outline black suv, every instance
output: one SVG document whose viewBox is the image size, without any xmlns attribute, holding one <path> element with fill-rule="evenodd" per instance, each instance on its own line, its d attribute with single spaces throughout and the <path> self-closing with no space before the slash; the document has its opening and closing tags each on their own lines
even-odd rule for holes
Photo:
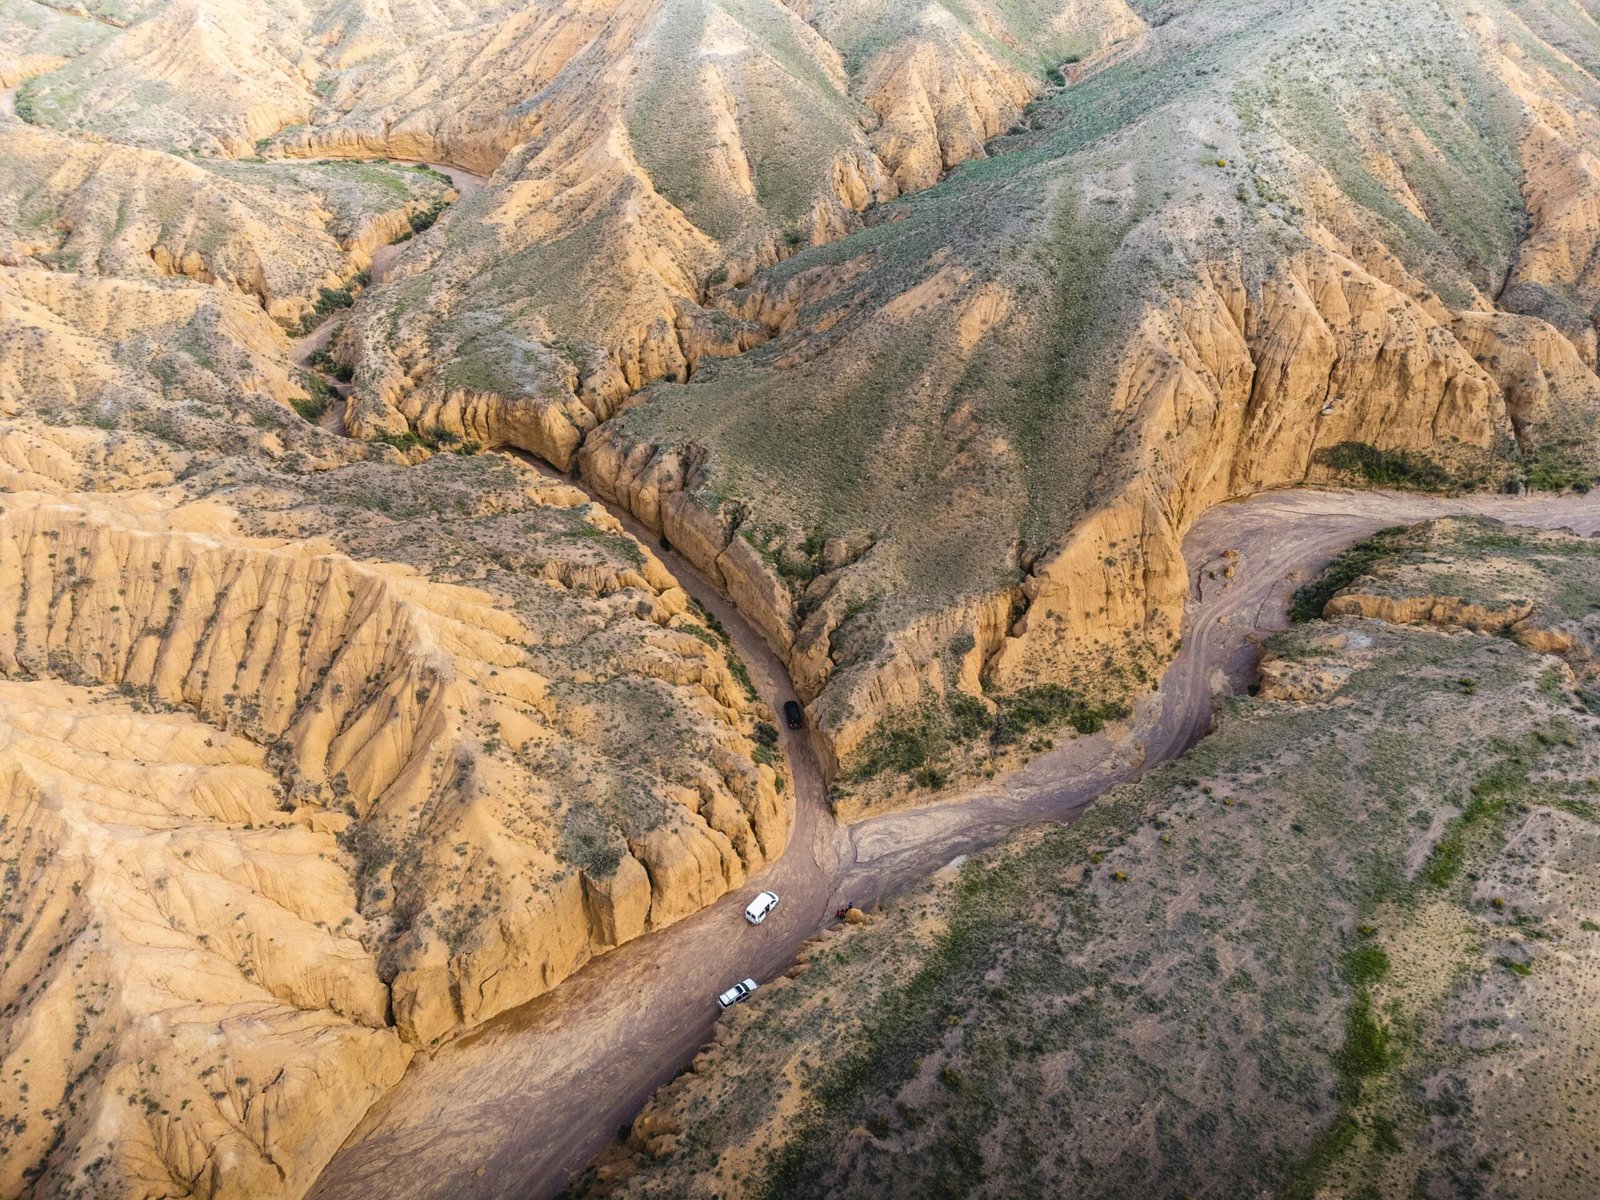
<svg viewBox="0 0 1600 1200">
<path fill-rule="evenodd" d="M 785 702 L 783 706 L 783 716 L 788 729 L 797 730 L 804 728 L 804 712 L 799 703 L 792 699 Z"/>
</svg>

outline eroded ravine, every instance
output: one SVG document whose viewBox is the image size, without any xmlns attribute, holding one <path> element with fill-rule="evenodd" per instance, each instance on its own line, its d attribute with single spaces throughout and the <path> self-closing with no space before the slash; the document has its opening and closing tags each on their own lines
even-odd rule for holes
<svg viewBox="0 0 1600 1200">
<path fill-rule="evenodd" d="M 593 962 L 550 993 L 414 1063 L 405 1080 L 374 1108 L 313 1189 L 318 1198 L 367 1195 L 376 1179 L 392 1197 L 470 1196 L 549 1197 L 560 1190 L 639 1108 L 653 1089 L 691 1059 L 715 1022 L 713 995 L 747 973 L 764 980 L 783 970 L 841 897 L 873 902 L 904 888 L 957 855 L 983 849 L 1028 823 L 1069 819 L 1104 790 L 1183 752 L 1209 728 L 1214 695 L 1246 681 L 1253 661 L 1250 640 L 1257 632 L 1282 626 L 1294 587 L 1347 544 L 1385 525 L 1454 513 L 1479 513 L 1529 525 L 1600 531 L 1600 496 L 1448 499 L 1412 495 L 1296 490 L 1266 494 L 1213 509 L 1198 522 L 1184 544 L 1193 582 L 1183 647 L 1155 695 L 1142 704 L 1129 730 L 1081 738 L 1035 760 L 997 786 L 858 823 L 837 838 L 808 746 L 791 734 L 785 740 L 800 791 L 796 829 L 785 854 L 746 888 L 672 927 L 639 939 Z M 764 696 L 782 701 L 788 686 L 780 665 L 756 633 L 674 554 L 663 560 L 724 623 Z M 743 923 L 739 908 L 757 887 L 772 887 L 786 898 L 778 912 L 758 929 Z M 1211 570 L 1227 550 L 1238 551 L 1233 579 Z"/>
<path fill-rule="evenodd" d="M 795 948 L 820 925 L 828 908 L 839 855 L 839 831 L 830 812 L 820 770 L 804 732 L 783 730 L 783 746 L 796 790 L 794 822 L 786 849 L 777 861 L 708 909 L 671 927 L 672 937 L 650 934 L 596 959 L 550 993 L 426 1057 L 419 1055 L 401 1084 L 377 1104 L 324 1172 L 311 1195 L 321 1197 L 365 1196 L 378 1178 L 393 1196 L 526 1194 L 529 1180 L 551 1181 L 539 1191 L 553 1191 L 583 1166 L 656 1086 L 670 1078 L 704 1041 L 714 1020 L 707 989 L 731 972 L 769 978 L 789 964 Z M 762 698 L 776 710 L 795 693 L 780 660 L 731 604 L 673 551 L 654 550 L 685 590 L 721 622 Z M 759 930 L 745 924 L 738 912 L 758 888 L 777 890 L 785 901 Z M 565 478 L 529 455 L 515 454 L 514 459 L 550 478 Z M 649 537 L 628 514 L 606 506 L 637 538 Z"/>
<path fill-rule="evenodd" d="M 1349 542 L 1385 525 L 1453 512 L 1479 511 L 1531 524 L 1574 524 L 1586 533 L 1600 524 L 1600 502 L 1579 498 L 1442 500 L 1408 495 L 1298 491 L 1273 493 L 1212 509 L 1183 542 L 1192 585 L 1182 650 L 1127 730 L 1069 741 L 1001 782 L 932 804 L 869 818 L 841 832 L 831 815 L 817 761 L 805 737 L 785 732 L 785 746 L 797 785 L 795 825 L 786 853 L 742 889 L 671 928 L 642 937 L 590 963 L 551 992 L 415 1062 L 403 1081 L 372 1109 L 312 1190 L 319 1197 L 365 1196 L 378 1178 L 391 1196 L 548 1196 L 581 1170 L 658 1085 L 689 1061 L 715 1024 L 714 993 L 747 973 L 765 980 L 780 972 L 843 898 L 871 903 L 903 889 L 955 857 L 991 846 L 1019 827 L 1043 820 L 1067 820 L 1107 789 L 1181 753 L 1207 731 L 1216 691 L 1245 682 L 1253 662 L 1250 634 L 1281 625 L 1295 582 Z M 751 623 L 681 555 L 662 547 L 655 552 L 681 584 L 723 623 L 765 700 L 775 708 L 796 694 L 784 665 Z M 747 896 L 762 886 L 781 892 L 785 903 L 765 925 L 753 930 L 738 917 Z M 628 511 L 573 478 L 578 485 L 642 541 L 658 542 Z M 1229 549 L 1238 551 L 1233 578 L 1208 570 Z M 531 470 L 557 475 L 533 455 L 512 453 Z"/>
</svg>

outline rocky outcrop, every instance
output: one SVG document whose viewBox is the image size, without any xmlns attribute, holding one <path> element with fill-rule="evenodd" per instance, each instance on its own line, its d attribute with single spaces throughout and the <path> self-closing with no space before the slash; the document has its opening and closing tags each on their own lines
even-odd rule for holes
<svg viewBox="0 0 1600 1200">
<path fill-rule="evenodd" d="M 1334 597 L 1323 610 L 1326 617 L 1359 616 L 1395 624 L 1428 624 L 1482 633 L 1509 634 L 1532 614 L 1534 604 L 1530 601 L 1514 603 L 1503 608 L 1490 608 L 1454 597 L 1424 595 L 1401 597 L 1364 595 L 1352 589 Z"/>
<path fill-rule="evenodd" d="M 1417 624 L 1508 638 L 1533 651 L 1560 656 L 1582 681 L 1594 679 L 1600 657 L 1600 618 L 1589 612 L 1574 616 L 1572 597 L 1581 594 L 1587 566 L 1596 553 L 1592 542 L 1563 531 L 1531 533 L 1484 519 L 1446 518 L 1416 526 L 1386 547 L 1362 578 L 1333 595 L 1322 609 L 1324 617 L 1358 616 L 1401 625 Z"/>
<path fill-rule="evenodd" d="M 1522 186 L 1530 225 L 1498 297 L 1504 306 L 1540 317 L 1558 327 L 1592 370 L 1597 364 L 1596 306 L 1600 303 L 1600 279 L 1595 252 L 1600 231 L 1600 159 L 1593 148 L 1597 127 L 1593 113 L 1572 105 L 1562 91 L 1515 38 L 1502 38 L 1492 23 L 1481 22 L 1478 35 L 1495 48 L 1498 72 L 1529 115 L 1520 150 L 1525 166 Z"/>
<path fill-rule="evenodd" d="M 726 508 L 711 509 L 698 493 L 697 460 L 704 457 L 690 452 L 662 451 L 648 444 L 630 445 L 609 426 L 584 444 L 580 458 L 581 473 L 601 495 L 625 508 L 648 528 L 663 536 L 736 604 L 780 656 L 790 658 L 795 634 L 794 598 L 787 584 L 750 541 L 740 535 L 739 512 Z"/>
<path fill-rule="evenodd" d="M 1041 561 L 1025 584 L 1027 611 L 991 664 L 993 679 L 1001 687 L 1072 675 L 1072 662 L 1109 647 L 1142 641 L 1158 662 L 1172 653 L 1188 584 L 1180 547 L 1183 535 L 1201 511 L 1225 499 L 1323 474 L 1316 451 L 1351 441 L 1400 450 L 1485 451 L 1506 420 L 1505 405 L 1493 380 L 1425 307 L 1366 270 L 1347 252 L 1315 245 L 1288 260 L 1253 300 L 1242 279 L 1226 269 L 1213 268 L 1204 286 L 1170 310 L 1149 313 L 1125 351 L 1113 404 L 1138 428 L 1138 460 L 1128 465 L 1133 481 L 1117 500 L 1081 525 L 1061 550 Z"/>
<path fill-rule="evenodd" d="M 1531 453 L 1540 445 L 1581 444 L 1592 437 L 1592 430 L 1584 426 L 1584 417 L 1600 408 L 1600 381 L 1568 337 L 1543 319 L 1508 314 L 1475 312 L 1456 315 L 1449 326 L 1454 337 L 1492 377 L 1499 388 L 1518 446 Z"/>
</svg>

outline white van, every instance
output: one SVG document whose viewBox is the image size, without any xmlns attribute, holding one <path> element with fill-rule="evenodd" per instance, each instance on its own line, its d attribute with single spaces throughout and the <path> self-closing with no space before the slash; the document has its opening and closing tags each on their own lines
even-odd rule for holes
<svg viewBox="0 0 1600 1200">
<path fill-rule="evenodd" d="M 745 911 L 745 917 L 748 922 L 754 925 L 760 925 L 777 906 L 780 898 L 776 892 L 764 891 L 754 898 Z"/>
</svg>

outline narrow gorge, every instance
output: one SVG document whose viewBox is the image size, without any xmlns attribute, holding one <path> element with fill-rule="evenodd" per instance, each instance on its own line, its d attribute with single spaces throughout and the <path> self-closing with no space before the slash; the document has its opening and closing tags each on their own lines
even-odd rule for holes
<svg viewBox="0 0 1600 1200">
<path fill-rule="evenodd" d="M 1319 721 L 1357 748 L 1335 769 L 1371 822 L 1406 821 L 1406 894 L 1496 952 L 1450 961 L 1583 989 L 1585 946 L 1547 963 L 1519 916 L 1452 876 L 1416 892 L 1436 853 L 1501 877 L 1515 810 L 1421 743 L 1405 742 L 1415 805 L 1355 776 L 1433 721 L 1440 745 L 1502 764 L 1574 878 L 1588 879 L 1582 767 L 1593 732 L 1585 538 L 1599 487 L 1600 24 L 1577 1 L 963 0 L 545 0 L 392 8 L 362 0 L 100 0 L 75 8 L 21 0 L 0 8 L 0 848 L 0 1196 L 553 1194 L 782 1195 L 919 1186 L 962 1196 L 1081 1189 L 1102 1142 L 1031 1172 L 993 1144 L 933 1152 L 909 1113 L 957 1111 L 990 1082 L 960 1050 L 986 988 L 1038 1052 L 992 1043 L 1017 1079 L 1061 1053 L 1031 1017 L 1127 977 L 1009 982 L 967 944 L 1059 926 L 1080 954 L 1122 919 L 1114 897 L 1167 886 L 1139 853 L 1097 871 L 1123 833 L 1200 855 L 1231 837 L 1182 779 L 1235 788 L 1270 727 L 1314 758 Z M 1394 1122 L 1396 1154 L 1378 1194 L 1427 1193 L 1410 1097 L 1433 1085 L 1391 1061 L 1365 1085 L 1301 1069 L 1300 1124 L 1281 1130 L 1280 1191 L 1310 1139 Z M 1299 1018 L 1322 1047 L 1361 1002 L 1397 1047 L 1431 1019 L 1404 980 L 1352 975 L 1344 939 L 1376 937 L 1402 963 L 1386 910 L 1348 909 L 1299 893 L 1336 936 L 1301 937 L 1320 1008 Z M 751 1080 L 750 1140 L 709 1165 L 690 1121 L 732 1079 Z M 1273 872 L 1272 857 L 1221 861 L 1193 861 L 1206 894 Z M 1382 708 L 1404 693 L 1425 713 L 1386 742 L 1341 697 Z M 991 983 L 947 994 L 895 928 Z M 1480 1128 L 1487 1167 L 1449 1160 L 1483 1194 L 1523 1194 Z M 1311 775 L 1279 797 L 1240 787 L 1246 805 L 1300 805 L 1334 853 Z M 1264 996 L 1266 949 L 1216 960 L 1244 996 Z M 745 1039 L 784 1010 L 808 1022 L 776 1056 Z M 1345 1147 L 1296 1176 L 1334 1185 L 1360 1171 Z M 1213 943 L 1179 932 L 1161 950 L 1190 973 Z M 1149 1160 L 1191 1164 L 1189 1132 L 1161 1131 Z M 1507 737 L 1448 725 L 1505 703 Z M 761 994 L 720 1020 L 715 995 L 748 977 Z M 1104 797 L 1084 834 L 1034 835 Z M 758 888 L 783 897 L 764 925 L 738 916 Z M 856 992 L 889 998 L 857 1021 L 828 1007 Z M 1169 1029 L 1191 1066 L 1217 1041 Z M 849 1070 L 902 1088 L 893 1102 L 855 1088 Z M 1290 815 L 1260 845 L 1275 855 L 1302 833 Z M 859 933 L 813 941 L 836 911 Z M 1304 889 L 1344 887 L 1338 872 L 1306 872 Z M 1538 1045 L 1568 1045 L 1520 1007 Z M 1135 1037 L 1134 1016 L 1083 1044 Z M 1008 880 L 1043 880 L 1025 906 Z"/>
</svg>

